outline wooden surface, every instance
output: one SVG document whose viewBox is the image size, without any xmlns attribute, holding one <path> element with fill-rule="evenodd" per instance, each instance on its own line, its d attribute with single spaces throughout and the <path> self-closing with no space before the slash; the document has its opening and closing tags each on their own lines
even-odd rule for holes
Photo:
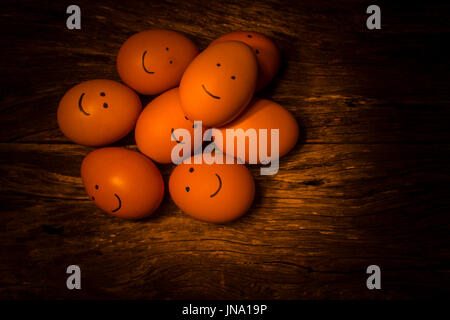
<svg viewBox="0 0 450 320">
<path fill-rule="evenodd" d="M 82 12 L 82 30 L 68 30 L 65 26 L 67 4 L 41 2 L 3 3 L 0 18 L 2 49 L 0 53 L 0 192 L 0 298 L 131 299 L 216 298 L 239 299 L 408 299 L 449 296 L 450 275 L 449 223 L 450 197 L 450 165 L 449 52 L 445 47 L 450 30 L 447 16 L 450 6 L 416 5 L 400 6 L 379 2 L 382 13 L 382 29 L 370 31 L 365 27 L 367 2 L 349 1 L 268 1 L 256 3 L 246 0 L 230 3 L 207 1 L 122 1 L 112 5 L 77 0 Z M 246 216 L 231 224 L 215 225 L 194 220 L 183 214 L 166 194 L 163 204 L 153 217 L 138 222 L 124 221 L 102 213 L 85 195 L 79 171 L 82 159 L 92 148 L 75 145 L 62 135 L 56 124 L 57 105 L 64 92 L 81 81 L 97 78 L 118 79 L 114 60 L 120 45 L 133 33 L 152 28 L 172 29 L 187 35 L 203 49 L 215 38 L 229 31 L 245 29 L 262 32 L 273 38 L 283 52 L 283 66 L 274 83 L 258 95 L 274 100 L 292 111 L 301 126 L 301 138 L 295 149 L 282 160 L 277 176 L 260 176 L 258 167 L 251 167 L 257 185 L 257 195 L 253 206 Z M 66 267 L 72 264 L 80 265 L 82 272 L 82 290 L 66 290 Z M 382 273 L 382 290 L 366 289 L 366 267 L 372 264 L 380 265 Z M 132 134 L 117 144 L 135 148 Z M 167 181 L 173 166 L 158 165 Z M 142 96 L 144 104 L 151 98 Z"/>
</svg>

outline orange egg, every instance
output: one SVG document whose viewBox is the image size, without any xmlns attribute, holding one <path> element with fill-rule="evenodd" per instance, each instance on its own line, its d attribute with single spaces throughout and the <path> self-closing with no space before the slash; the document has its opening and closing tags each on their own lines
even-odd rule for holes
<svg viewBox="0 0 450 320">
<path fill-rule="evenodd" d="M 263 88 L 273 79 L 279 68 L 280 64 L 280 51 L 272 40 L 266 36 L 258 32 L 242 31 L 236 31 L 224 35 L 218 38 L 211 43 L 210 46 L 224 41 L 235 40 L 244 42 L 252 48 L 256 54 L 258 65 L 258 79 L 256 87 L 257 91 Z"/>
<path fill-rule="evenodd" d="M 279 157 L 285 155 L 294 147 L 297 142 L 299 134 L 299 128 L 296 120 L 291 113 L 280 105 L 270 100 L 255 98 L 244 112 L 234 121 L 219 129 L 222 135 L 213 138 L 218 147 L 222 146 L 222 150 L 229 153 L 226 149 L 227 140 L 226 137 L 227 128 L 235 131 L 241 128 L 244 133 L 249 129 L 255 129 L 256 134 L 253 139 L 255 147 L 253 149 L 249 138 L 245 136 L 245 162 L 249 164 L 249 159 L 255 158 L 260 163 L 259 151 L 260 153 L 261 140 L 259 139 L 260 129 L 267 129 L 267 155 L 271 157 L 271 129 L 279 129 L 279 138 L 278 142 L 279 148 Z M 237 157 L 238 138 L 234 136 L 234 156 Z"/>
<path fill-rule="evenodd" d="M 234 41 L 227 41 L 207 48 L 193 60 L 184 73 L 180 83 L 180 98 L 183 111 L 191 120 L 201 120 L 204 126 L 209 127 L 222 125 L 232 120 L 245 108 L 252 98 L 255 89 L 257 77 L 257 64 L 255 55 L 251 48 L 242 42 Z"/>
<path fill-rule="evenodd" d="M 198 53 L 196 45 L 189 39 L 183 35 L 177 32 L 168 30 L 147 30 L 134 35 L 124 42 L 119 51 L 117 57 L 117 70 L 122 81 L 135 90 L 142 94 L 151 95 L 155 95 L 174 87 L 178 85 L 183 73 L 188 65 Z"/>
<path fill-rule="evenodd" d="M 191 164 L 184 162 L 176 167 L 172 173 L 169 180 L 169 191 L 172 198 L 176 205 L 185 213 L 197 219 L 209 222 L 220 223 L 224 223 L 237 219 L 248 211 L 254 199 L 255 189 L 254 181 L 248 169 L 242 164 L 225 164 L 225 160 L 223 164 L 194 164 L 194 157 L 202 157 L 201 153 L 191 158 Z"/>
<path fill-rule="evenodd" d="M 191 138 L 189 143 L 191 154 L 193 154 L 194 148 L 194 123 L 185 116 L 180 106 L 179 91 L 177 87 L 162 94 L 150 102 L 144 109 L 137 121 L 135 132 L 135 137 L 136 143 L 140 151 L 155 161 L 161 163 L 172 163 L 171 156 L 172 150 L 177 143 L 186 144 L 182 137 L 177 139 L 173 132 L 180 128 L 188 130 Z M 203 134 L 204 128 L 201 129 Z"/>
<path fill-rule="evenodd" d="M 164 192 L 164 184 L 163 179 L 158 169 L 152 161 L 143 155 L 135 151 L 117 147 L 109 147 L 95 150 L 91 152 L 84 158 L 81 168 L 81 176 L 87 193 L 97 206 L 104 211 L 115 216 L 128 219 L 137 219 L 145 217 L 154 212 L 159 206 L 163 198 Z"/>
<path fill-rule="evenodd" d="M 100 146 L 110 144 L 122 138 L 130 132 L 134 127 L 142 107 L 141 102 L 136 93 L 124 85 L 118 82 L 109 80 L 91 80 L 80 83 L 72 88 L 64 95 L 59 104 L 57 114 L 57 119 L 60 129 L 66 137 L 78 144 L 93 146 Z"/>
</svg>

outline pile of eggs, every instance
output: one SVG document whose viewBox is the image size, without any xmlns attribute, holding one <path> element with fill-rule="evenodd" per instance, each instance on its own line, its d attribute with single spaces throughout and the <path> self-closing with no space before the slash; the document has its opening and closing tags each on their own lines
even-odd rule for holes
<svg viewBox="0 0 450 320">
<path fill-rule="evenodd" d="M 280 53 L 273 41 L 264 35 L 256 32 L 233 32 L 216 39 L 201 53 L 193 42 L 178 32 L 166 30 L 147 30 L 131 36 L 121 47 L 117 56 L 117 71 L 124 84 L 110 80 L 99 79 L 82 82 L 66 92 L 58 106 L 57 119 L 60 129 L 67 138 L 78 144 L 97 147 L 103 147 L 90 152 L 84 159 L 81 166 L 81 177 L 88 195 L 100 209 L 115 216 L 130 219 L 139 219 L 151 215 L 161 204 L 164 194 L 164 180 L 155 162 L 162 164 L 172 163 L 171 154 L 175 145 L 185 142 L 173 138 L 174 129 L 184 128 L 194 137 L 194 121 L 202 121 L 203 129 L 215 128 L 221 131 L 228 129 L 279 129 L 279 155 L 283 156 L 291 150 L 297 142 L 299 130 L 296 120 L 287 110 L 273 101 L 254 97 L 254 93 L 266 87 L 276 74 L 280 64 Z M 194 144 L 191 140 L 193 156 L 175 167 L 169 179 L 169 192 L 172 199 L 184 213 L 201 220 L 216 223 L 224 223 L 238 218 L 247 212 L 254 200 L 255 188 L 253 177 L 245 165 L 236 161 L 226 161 L 230 156 L 223 152 L 224 162 L 208 164 L 196 158 L 202 157 L 201 150 L 194 150 Z M 134 129 L 139 152 L 120 147 L 105 147 L 128 135 Z M 138 93 L 144 95 L 158 95 L 143 109 Z M 248 155 L 249 147 L 247 143 L 246 150 Z"/>
</svg>

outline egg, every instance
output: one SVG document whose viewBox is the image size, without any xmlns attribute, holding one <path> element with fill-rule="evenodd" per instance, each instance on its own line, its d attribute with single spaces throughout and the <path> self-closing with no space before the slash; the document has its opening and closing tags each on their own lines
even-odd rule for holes
<svg viewBox="0 0 450 320">
<path fill-rule="evenodd" d="M 216 129 L 220 131 L 221 135 L 215 136 L 214 140 L 219 148 L 222 146 L 222 151 L 229 154 L 231 153 L 226 149 L 227 140 L 226 137 L 228 128 L 234 132 L 240 129 L 245 133 L 249 129 L 255 129 L 256 133 L 253 140 L 255 144 L 255 148 L 253 148 L 249 138 L 245 139 L 245 162 L 248 163 L 250 159 L 257 159 L 258 164 L 262 162 L 259 156 L 262 141 L 259 139 L 260 129 L 267 129 L 267 154 L 270 158 L 272 145 L 271 140 L 271 129 L 279 129 L 279 138 L 278 142 L 279 150 L 279 158 L 285 155 L 296 145 L 299 134 L 299 127 L 297 121 L 289 111 L 277 103 L 266 99 L 255 98 L 248 107 L 237 119 L 223 127 Z M 234 137 L 234 156 L 237 157 L 238 138 Z"/>
<path fill-rule="evenodd" d="M 188 143 L 182 137 L 177 139 L 173 132 L 174 130 L 182 128 L 189 132 L 191 139 L 189 140 L 191 155 L 194 151 L 194 123 L 185 116 L 180 105 L 179 92 L 179 88 L 174 88 L 160 95 L 150 102 L 144 109 L 138 119 L 135 131 L 135 137 L 136 143 L 140 151 L 155 161 L 161 163 L 172 163 L 171 156 L 173 148 L 179 143 L 182 144 Z M 190 154 L 184 155 L 180 154 L 180 157 L 185 156 L 190 156 Z M 203 133 L 205 128 L 201 128 Z"/>
<path fill-rule="evenodd" d="M 198 120 L 206 127 L 211 127 L 223 125 L 235 118 L 248 104 L 253 96 L 256 84 L 258 70 L 255 53 L 248 45 L 238 41 L 226 41 L 209 47 L 202 52 L 193 60 L 184 73 L 180 83 L 180 98 L 181 106 L 186 116 L 193 121 Z"/>
<path fill-rule="evenodd" d="M 186 161 L 174 168 L 169 180 L 169 190 L 171 197 L 177 206 L 184 212 L 192 217 L 203 221 L 215 223 L 225 223 L 237 219 L 246 213 L 249 209 L 253 201 L 255 193 L 255 186 L 253 178 L 250 172 L 244 165 L 235 163 L 231 164 L 225 164 L 226 160 L 221 164 L 208 164 L 204 162 L 200 164 L 195 164 L 195 161 L 202 160 L 193 158 L 203 157 L 201 153 L 190 158 L 191 165 Z"/>
<path fill-rule="evenodd" d="M 155 95 L 174 87 L 178 86 L 183 73 L 188 65 L 198 53 L 196 45 L 189 39 L 183 35 L 177 32 L 169 30 L 147 30 L 135 34 L 125 41 L 119 50 L 117 57 L 117 68 L 119 75 L 123 82 L 141 94 L 150 95 Z"/>
<path fill-rule="evenodd" d="M 163 198 L 164 192 L 164 183 L 160 172 L 152 161 L 138 152 L 118 147 L 99 148 L 91 152 L 83 159 L 81 167 L 81 176 L 86 191 L 97 207 L 114 216 L 129 219 L 139 219 L 150 215 L 158 208 Z"/>
<path fill-rule="evenodd" d="M 211 46 L 224 41 L 234 40 L 243 42 L 250 46 L 255 52 L 258 64 L 258 79 L 256 87 L 256 92 L 266 87 L 276 74 L 280 65 L 280 51 L 272 40 L 263 34 L 257 32 L 243 31 L 237 31 L 228 33 L 214 40 L 210 45 Z"/>
<path fill-rule="evenodd" d="M 118 82 L 110 80 L 96 79 L 83 82 L 73 87 L 65 93 L 59 104 L 57 112 L 57 119 L 59 127 L 63 134 L 72 141 L 78 144 L 90 146 L 101 146 L 113 143 L 127 135 L 134 127 L 142 108 L 141 102 L 137 94 L 129 88 Z"/>
</svg>

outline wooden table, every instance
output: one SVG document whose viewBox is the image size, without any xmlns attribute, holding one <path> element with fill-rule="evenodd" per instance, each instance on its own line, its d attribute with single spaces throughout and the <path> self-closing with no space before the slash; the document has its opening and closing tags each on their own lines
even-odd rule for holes
<svg viewBox="0 0 450 320">
<path fill-rule="evenodd" d="M 257 3 L 247 0 L 225 3 L 219 0 L 197 1 L 119 1 L 115 4 L 103 4 L 77 0 L 82 12 L 82 30 L 67 30 L 66 25 L 66 4 L 3 1 L 0 16 L 1 49 L 0 170 L 1 209 L 0 222 L 0 298 L 131 299 L 137 298 L 154 299 L 192 298 L 227 299 L 404 299 L 448 296 L 450 283 L 449 216 L 450 204 L 450 166 L 449 51 L 445 47 L 450 30 L 447 16 L 450 6 L 424 5 L 395 6 L 381 2 L 382 30 L 367 30 L 366 25 L 368 3 L 356 1 L 304 2 L 276 0 Z M 57 105 L 64 92 L 81 81 L 97 78 L 119 80 L 115 65 L 116 54 L 122 43 L 134 33 L 151 28 L 173 29 L 190 37 L 203 49 L 215 38 L 229 31 L 245 29 L 262 32 L 275 40 L 283 54 L 283 65 L 273 84 L 258 95 L 279 102 L 294 114 L 301 127 L 301 138 L 293 151 L 282 159 L 279 173 L 274 176 L 260 176 L 258 167 L 250 168 L 256 181 L 257 193 L 253 208 L 235 223 L 216 225 L 197 221 L 183 214 L 174 204 L 167 193 L 160 209 L 150 218 L 136 222 L 122 220 L 103 213 L 89 200 L 83 188 L 79 170 L 83 157 L 93 149 L 73 144 L 59 132 L 56 120 Z M 66 268 L 74 263 L 82 269 L 82 290 L 67 290 L 66 285 Z M 382 290 L 368 290 L 366 268 L 373 264 L 380 266 Z M 167 184 L 173 165 L 159 165 Z M 131 135 L 115 145 L 136 148 Z M 145 104 L 151 97 L 142 97 Z"/>
</svg>

